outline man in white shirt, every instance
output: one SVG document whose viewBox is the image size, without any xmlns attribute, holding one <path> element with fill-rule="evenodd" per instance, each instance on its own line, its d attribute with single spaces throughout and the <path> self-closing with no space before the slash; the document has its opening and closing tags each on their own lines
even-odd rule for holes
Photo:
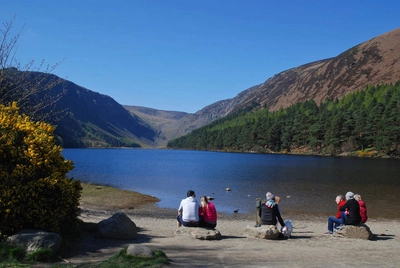
<svg viewBox="0 0 400 268">
<path fill-rule="evenodd" d="M 178 227 L 182 226 L 183 225 L 187 227 L 196 227 L 198 226 L 199 218 L 199 204 L 196 198 L 195 192 L 191 190 L 190 189 L 187 193 L 187 198 L 186 198 L 182 200 L 178 209 L 178 218 L 177 216 L 178 223 Z"/>
</svg>

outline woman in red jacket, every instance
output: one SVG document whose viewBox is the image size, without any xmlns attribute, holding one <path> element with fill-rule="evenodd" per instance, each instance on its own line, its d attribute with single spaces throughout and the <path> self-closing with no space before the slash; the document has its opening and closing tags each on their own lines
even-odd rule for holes
<svg viewBox="0 0 400 268">
<path fill-rule="evenodd" d="M 202 196 L 200 200 L 201 204 L 199 208 L 199 213 L 200 219 L 199 226 L 213 229 L 216 227 L 217 223 L 217 212 L 215 207 L 213 203 L 210 202 L 206 196 Z"/>
<path fill-rule="evenodd" d="M 364 201 L 362 201 L 361 196 L 362 195 L 356 194 L 354 196 L 355 200 L 357 200 L 360 206 L 360 213 L 361 219 L 361 223 L 365 223 L 366 222 L 368 218 L 367 213 L 367 209 Z"/>
</svg>

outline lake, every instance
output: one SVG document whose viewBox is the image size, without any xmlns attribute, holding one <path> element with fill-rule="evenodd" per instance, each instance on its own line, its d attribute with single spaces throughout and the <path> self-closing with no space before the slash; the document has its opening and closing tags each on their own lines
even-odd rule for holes
<svg viewBox="0 0 400 268">
<path fill-rule="evenodd" d="M 256 198 L 265 199 L 265 194 L 269 191 L 283 198 L 280 204 L 284 216 L 295 214 L 306 214 L 322 216 L 335 215 L 337 210 L 335 199 L 338 194 L 344 194 L 348 191 L 360 194 L 367 205 L 369 217 L 400 218 L 399 202 L 400 196 L 400 161 L 396 159 L 378 159 L 264 154 L 212 152 L 200 151 L 151 149 L 63 149 L 64 158 L 74 161 L 75 168 L 67 175 L 83 182 L 109 185 L 122 189 L 135 191 L 157 197 L 162 200 L 156 204 L 161 207 L 177 209 L 181 200 L 186 197 L 187 190 L 195 190 L 198 200 L 202 195 L 215 197 L 213 201 L 218 211 L 231 213 L 238 208 L 240 213 L 255 213 Z M 228 187 L 232 191 L 225 191 Z"/>
</svg>

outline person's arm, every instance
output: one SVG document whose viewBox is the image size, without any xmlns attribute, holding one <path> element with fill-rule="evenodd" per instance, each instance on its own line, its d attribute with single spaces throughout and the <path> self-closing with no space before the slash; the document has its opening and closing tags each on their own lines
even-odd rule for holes
<svg viewBox="0 0 400 268">
<path fill-rule="evenodd" d="M 202 208 L 200 205 L 198 211 L 199 216 L 203 216 L 204 213 Z"/>
<path fill-rule="evenodd" d="M 178 210 L 178 215 L 182 213 L 183 209 L 182 202 L 181 202 L 179 207 Z"/>
<path fill-rule="evenodd" d="M 346 203 L 339 208 L 340 211 L 345 211 L 348 207 L 349 209 L 348 203 L 347 201 Z"/>
<path fill-rule="evenodd" d="M 278 208 L 277 206 L 274 206 L 274 208 L 276 211 L 277 218 L 281 226 L 281 227 L 285 227 L 285 224 L 282 218 Z"/>
</svg>

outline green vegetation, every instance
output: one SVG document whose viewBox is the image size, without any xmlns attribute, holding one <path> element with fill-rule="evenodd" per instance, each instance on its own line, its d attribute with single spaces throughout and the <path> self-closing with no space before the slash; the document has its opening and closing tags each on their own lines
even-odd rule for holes
<svg viewBox="0 0 400 268">
<path fill-rule="evenodd" d="M 59 267 L 100 268 L 109 268 L 116 267 L 114 268 L 143 267 L 161 267 L 169 263 L 168 259 L 164 252 L 160 250 L 155 250 L 152 257 L 143 257 L 128 255 L 126 248 L 104 261 L 97 263 L 89 262 L 91 263 L 73 264 L 70 265 L 66 264 L 54 264 L 50 266 L 54 268 Z M 12 247 L 6 244 L 0 244 L 0 268 L 5 267 L 29 267 L 33 264 L 48 262 L 55 259 L 50 249 L 42 249 L 32 253 L 26 254 L 23 248 L 17 247 Z"/>
<path fill-rule="evenodd" d="M 153 251 L 154 255 L 151 257 L 138 257 L 127 254 L 127 250 L 123 249 L 118 253 L 113 256 L 107 260 L 96 264 L 90 263 L 86 263 L 72 266 L 74 267 L 81 268 L 122 268 L 139 267 L 137 268 L 144 267 L 152 267 L 154 268 L 161 267 L 169 263 L 167 258 L 164 252 L 159 250 Z M 61 266 L 65 268 L 65 265 Z"/>
<path fill-rule="evenodd" d="M 27 255 L 23 248 L 19 247 L 13 247 L 9 245 L 5 244 L 0 244 L 0 267 L 30 267 L 30 264 L 38 262 L 46 262 L 50 261 L 53 257 L 52 251 L 49 249 L 41 249 Z"/>
<path fill-rule="evenodd" d="M 60 233 L 77 223 L 79 212 L 79 202 L 81 187 L 80 182 L 67 178 L 66 174 L 73 169 L 73 163 L 64 159 L 61 153 L 62 148 L 55 144 L 53 133 L 54 129 L 51 125 L 43 122 L 32 122 L 28 116 L 19 114 L 19 110 L 15 102 L 11 105 L 5 106 L 0 104 L 0 176 L 1 180 L 0 197 L 0 231 L 2 235 L 12 234 L 22 229 L 38 229 Z"/>
<path fill-rule="evenodd" d="M 69 265 L 65 264 L 60 258 L 76 247 L 76 244 L 80 242 L 85 235 L 97 232 L 97 224 L 78 220 L 77 224 L 71 226 L 63 231 L 61 250 L 55 255 L 48 249 L 42 249 L 27 255 L 25 251 L 22 247 L 13 247 L 5 243 L 6 236 L 0 236 L 0 268 L 5 267 L 31 267 L 32 264 L 47 263 L 51 262 L 55 264 L 48 267 L 160 267 L 169 262 L 163 251 L 153 251 L 154 255 L 152 258 L 136 257 L 126 255 L 126 249 L 107 260 L 100 263 L 88 263 Z M 82 183 L 82 190 L 81 203 L 88 206 L 118 209 L 127 209 L 150 203 L 158 202 L 157 198 L 133 192 L 102 185 L 98 185 Z"/>
<path fill-rule="evenodd" d="M 340 100 L 327 100 L 319 106 L 312 100 L 296 104 L 288 108 L 273 112 L 256 108 L 249 112 L 245 111 L 215 121 L 182 137 L 170 141 L 167 146 L 171 148 L 180 148 L 202 150 L 245 151 L 311 154 L 321 154 L 338 155 L 344 153 L 362 156 L 370 156 L 378 154 L 393 156 L 399 156 L 400 122 L 400 82 L 395 85 L 389 85 L 369 86 L 364 90 L 348 94 Z"/>
<path fill-rule="evenodd" d="M 24 259 L 26 254 L 24 249 L 20 247 L 13 247 L 9 245 L 5 244 L 0 244 L 0 260 L 10 262 L 16 262 L 20 261 Z"/>
</svg>

